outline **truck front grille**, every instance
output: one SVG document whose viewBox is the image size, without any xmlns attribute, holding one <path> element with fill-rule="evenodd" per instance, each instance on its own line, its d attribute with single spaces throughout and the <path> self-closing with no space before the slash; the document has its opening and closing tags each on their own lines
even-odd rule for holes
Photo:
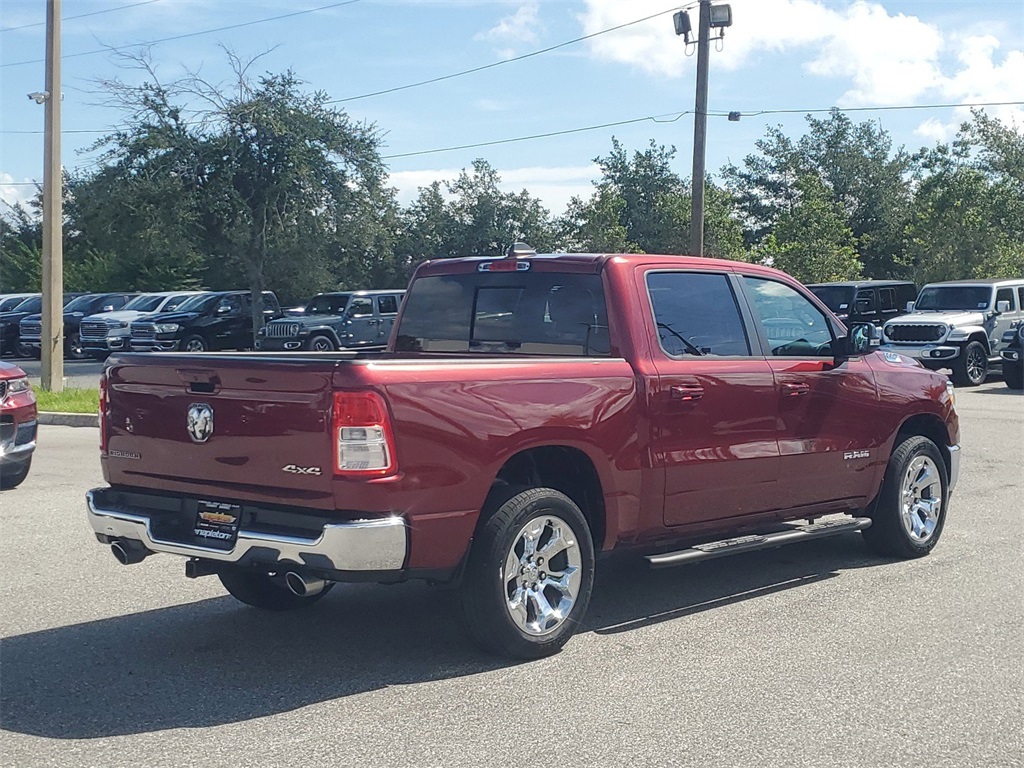
<svg viewBox="0 0 1024 768">
<path fill-rule="evenodd" d="M 299 333 L 300 327 L 298 323 L 280 323 L 272 322 L 266 326 L 266 332 L 265 334 L 267 338 L 289 338 L 297 336 Z"/>
<path fill-rule="evenodd" d="M 41 321 L 22 321 L 20 324 L 20 334 L 22 338 L 41 338 L 42 332 Z"/>
<path fill-rule="evenodd" d="M 946 332 L 945 326 L 932 324 L 894 324 L 885 326 L 885 336 L 890 340 L 896 342 L 923 343 L 934 342 L 943 338 Z"/>
<path fill-rule="evenodd" d="M 106 338 L 108 331 L 108 327 L 106 323 L 102 321 L 83 321 L 80 326 L 80 338 L 83 340 L 102 340 Z"/>
<path fill-rule="evenodd" d="M 152 323 L 132 323 L 130 327 L 132 339 L 143 340 L 151 340 L 156 338 L 156 326 Z"/>
<path fill-rule="evenodd" d="M 8 384 L 6 380 L 0 380 L 0 402 L 6 397 L 8 388 Z"/>
</svg>

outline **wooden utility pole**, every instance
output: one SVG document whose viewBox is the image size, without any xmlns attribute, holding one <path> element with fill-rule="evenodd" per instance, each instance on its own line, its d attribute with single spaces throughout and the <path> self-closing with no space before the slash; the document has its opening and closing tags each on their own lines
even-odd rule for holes
<svg viewBox="0 0 1024 768">
<path fill-rule="evenodd" d="M 44 140 L 42 289 L 41 388 L 54 392 L 63 392 L 64 377 L 63 358 L 63 332 L 62 205 L 61 115 L 62 90 L 61 81 L 61 0 L 47 0 L 46 23 L 46 52 Z"/>
<path fill-rule="evenodd" d="M 697 68 L 692 175 L 691 244 L 691 255 L 704 256 L 704 200 L 706 168 L 705 163 L 710 41 L 710 26 L 711 0 L 700 0 L 697 40 Z"/>
</svg>

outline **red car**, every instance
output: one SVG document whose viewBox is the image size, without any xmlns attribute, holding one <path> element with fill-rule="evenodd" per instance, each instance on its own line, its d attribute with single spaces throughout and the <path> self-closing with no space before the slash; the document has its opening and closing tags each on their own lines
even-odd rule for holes
<svg viewBox="0 0 1024 768">
<path fill-rule="evenodd" d="M 16 487 L 27 477 L 36 443 L 37 423 L 36 399 L 25 372 L 16 365 L 0 362 L 0 489 L 6 490 Z"/>
<path fill-rule="evenodd" d="M 124 565 L 161 552 L 187 557 L 186 576 L 217 575 L 231 594 L 246 604 L 276 610 L 311 605 L 336 582 L 420 579 L 457 586 L 467 629 L 485 647 L 513 657 L 533 658 L 557 652 L 584 619 L 598 555 L 625 550 L 660 568 L 858 530 L 874 551 L 905 558 L 926 556 L 939 540 L 960 465 L 958 420 L 948 379 L 911 359 L 877 349 L 877 329 L 869 323 L 841 324 L 813 294 L 782 272 L 749 264 L 679 256 L 566 254 L 538 255 L 518 250 L 503 258 L 440 259 L 418 267 L 384 353 L 118 354 L 110 359 L 100 387 L 102 471 L 109 485 L 89 493 L 89 519 L 97 536 Z"/>
</svg>

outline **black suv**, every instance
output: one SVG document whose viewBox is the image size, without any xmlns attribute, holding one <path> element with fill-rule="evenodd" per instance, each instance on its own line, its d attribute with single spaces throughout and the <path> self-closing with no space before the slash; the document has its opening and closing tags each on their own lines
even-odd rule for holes
<svg viewBox="0 0 1024 768">
<path fill-rule="evenodd" d="M 131 323 L 130 350 L 135 351 L 177 351 L 200 352 L 209 350 L 250 349 L 254 347 L 252 327 L 252 311 L 251 292 L 238 290 L 207 293 L 195 296 L 178 306 L 175 311 L 151 315 Z M 281 315 L 280 305 L 274 292 L 266 291 L 263 295 L 265 320 L 271 320 Z"/>
<path fill-rule="evenodd" d="M 257 345 L 260 350 L 291 350 L 331 351 L 339 349 L 378 348 L 386 345 L 404 293 L 402 290 L 320 293 L 312 299 L 301 316 L 283 318 L 270 323 L 262 329 Z"/>
<path fill-rule="evenodd" d="M 870 322 L 878 326 L 883 325 L 885 321 L 905 313 L 907 304 L 916 300 L 919 291 L 914 283 L 905 281 L 873 280 L 864 280 L 813 284 L 806 286 L 845 323 L 860 322 Z"/>
<path fill-rule="evenodd" d="M 1005 332 L 1001 340 L 1007 345 L 1001 352 L 1003 377 L 1007 387 L 1017 390 L 1024 389 L 1024 321 L 1016 328 Z"/>
<path fill-rule="evenodd" d="M 118 310 L 137 294 L 117 292 L 80 295 L 63 306 L 64 342 L 64 356 L 78 361 L 88 357 L 82 346 L 80 336 L 80 326 L 82 319 L 89 316 Z M 42 340 L 42 321 L 41 314 L 33 314 L 23 318 L 20 323 L 20 336 L 19 345 L 22 352 L 37 359 L 41 356 Z"/>
</svg>

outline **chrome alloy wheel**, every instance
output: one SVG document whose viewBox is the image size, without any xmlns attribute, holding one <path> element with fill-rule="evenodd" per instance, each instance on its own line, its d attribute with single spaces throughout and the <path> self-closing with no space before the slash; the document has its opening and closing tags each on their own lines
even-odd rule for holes
<svg viewBox="0 0 1024 768">
<path fill-rule="evenodd" d="M 508 612 L 519 629 L 531 636 L 547 635 L 558 629 L 569 615 L 579 595 L 581 585 L 580 570 L 582 566 L 582 556 L 571 527 L 562 519 L 553 515 L 542 515 L 529 520 L 514 538 L 502 572 Z"/>
<path fill-rule="evenodd" d="M 929 456 L 917 456 L 909 465 L 903 479 L 901 491 L 901 519 L 905 529 L 912 540 L 918 543 L 927 542 L 934 534 L 942 508 L 942 491 L 941 478 L 938 468 Z"/>
<path fill-rule="evenodd" d="M 987 363 L 987 359 L 985 355 L 984 349 L 979 346 L 974 346 L 969 350 L 966 365 L 967 374 L 971 381 L 976 382 L 980 382 L 986 373 Z"/>
</svg>

